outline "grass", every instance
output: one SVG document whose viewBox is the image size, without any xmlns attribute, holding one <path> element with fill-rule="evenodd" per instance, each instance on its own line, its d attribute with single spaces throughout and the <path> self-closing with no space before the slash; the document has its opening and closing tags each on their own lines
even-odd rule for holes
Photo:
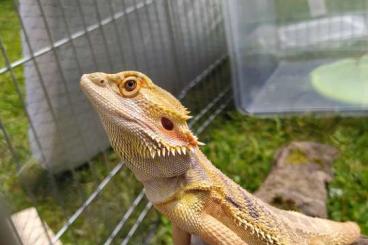
<svg viewBox="0 0 368 245">
<path fill-rule="evenodd" d="M 256 190 L 268 174 L 275 151 L 283 145 L 295 140 L 311 140 L 333 145 L 339 149 L 341 155 L 334 165 L 335 178 L 328 188 L 330 194 L 328 209 L 331 218 L 337 220 L 353 220 L 358 221 L 364 233 L 368 233 L 368 150 L 368 124 L 366 118 L 315 118 L 310 116 L 262 119 L 244 116 L 232 109 L 216 119 L 200 138 L 208 144 L 203 149 L 208 156 L 221 170 L 250 191 Z M 92 159 L 93 168 L 83 167 L 75 171 L 75 177 L 68 173 L 58 176 L 52 182 L 47 174 L 40 172 L 44 177 L 39 185 L 33 191 L 33 197 L 27 194 L 20 180 L 27 183 L 29 178 L 19 178 L 15 162 L 9 153 L 4 137 L 0 132 L 0 189 L 14 212 L 36 204 L 40 215 L 54 231 L 59 229 L 67 217 L 75 211 L 115 165 L 118 160 L 117 156 L 111 152 L 99 155 Z M 75 239 L 81 244 L 101 243 L 111 231 L 128 207 L 132 199 L 142 188 L 129 171 L 120 171 L 102 193 L 100 198 L 94 202 L 63 237 L 63 244 L 72 244 Z M 28 127 L 23 109 L 9 75 L 0 75 L 0 117 L 10 135 L 21 164 L 28 163 L 32 171 L 39 171 L 33 166 L 29 150 L 27 133 Z M 0 0 L 0 35 L 10 58 L 13 61 L 21 57 L 19 26 L 11 0 Z M 150 227 L 158 221 L 160 225 L 153 239 L 153 244 L 171 244 L 170 224 L 167 219 L 151 211 L 137 232 L 138 236 L 133 237 L 133 243 L 141 243 Z M 14 71 L 19 83 L 21 92 L 24 96 L 23 69 L 19 67 Z M 305 1 L 294 0 L 289 2 L 295 5 L 295 11 L 306 12 Z M 138 213 L 136 211 L 125 227 L 131 226 Z M 117 235 L 120 242 L 127 232 L 126 228 Z M 285 12 L 280 12 L 286 21 L 292 18 Z M 285 1 L 277 0 L 277 6 L 281 6 Z M 5 64 L 0 55 L 0 67 Z M 143 208 L 144 203 L 138 206 L 138 211 Z M 280 7 L 277 11 L 284 11 Z"/>
<path fill-rule="evenodd" d="M 296 21 L 304 20 L 310 18 L 310 9 L 308 3 L 308 1 L 304 0 L 275 0 L 274 2 L 275 10 L 277 18 L 278 23 L 283 24 L 288 23 L 292 23 Z M 358 12 L 365 11 L 368 6 L 366 0 L 354 0 L 350 1 L 342 0 L 324 0 L 328 14 L 337 14 L 353 12 Z"/>
<path fill-rule="evenodd" d="M 9 197 L 12 203 L 15 203 L 17 207 L 22 208 L 29 205 L 19 185 L 17 185 L 17 179 L 13 176 L 16 171 L 16 162 L 20 161 L 28 155 L 27 124 L 22 107 L 9 74 L 7 73 L 0 76 L 0 118 L 3 124 L 5 125 L 13 143 L 13 148 L 18 150 L 18 159 L 12 159 L 7 147 L 3 133 L 0 134 L 0 169 L 1 167 L 0 181 L 1 185 L 0 190 L 1 193 L 13 193 Z M 15 12 L 12 5 L 12 1 L 6 0 L 0 0 L 0 37 L 9 57 L 10 61 L 21 57 L 21 46 L 19 29 L 20 29 Z M 22 75 L 22 67 L 14 70 L 14 75 L 19 79 L 21 92 L 24 93 L 24 87 Z M 5 59 L 0 54 L 0 67 L 5 66 Z"/>
</svg>

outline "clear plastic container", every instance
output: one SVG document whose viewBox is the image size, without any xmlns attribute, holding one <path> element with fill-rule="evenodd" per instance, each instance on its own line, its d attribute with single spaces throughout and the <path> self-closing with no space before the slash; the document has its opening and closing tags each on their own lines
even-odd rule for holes
<svg viewBox="0 0 368 245">
<path fill-rule="evenodd" d="M 241 111 L 253 114 L 268 114 L 302 112 L 328 112 L 335 111 L 347 113 L 368 112 L 368 0 L 355 1 L 333 0 L 307 0 L 303 1 L 287 0 L 233 0 L 225 2 L 225 15 L 228 43 L 231 62 L 236 104 Z"/>
</svg>

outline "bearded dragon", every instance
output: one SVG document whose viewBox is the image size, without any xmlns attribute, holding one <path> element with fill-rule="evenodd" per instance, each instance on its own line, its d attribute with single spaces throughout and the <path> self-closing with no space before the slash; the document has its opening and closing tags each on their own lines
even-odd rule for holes
<svg viewBox="0 0 368 245">
<path fill-rule="evenodd" d="M 175 245 L 190 244 L 191 234 L 197 235 L 209 244 L 231 245 L 262 244 L 351 244 L 359 238 L 360 232 L 358 225 L 352 222 L 341 223 L 324 219 L 309 217 L 293 211 L 286 211 L 275 208 L 261 201 L 226 176 L 209 161 L 200 149 L 201 144 L 188 127 L 189 111 L 172 95 L 153 83 L 149 77 L 137 71 L 126 71 L 115 74 L 98 73 L 84 74 L 81 79 L 81 87 L 98 113 L 112 146 L 126 165 L 144 186 L 145 193 L 156 209 L 169 218 L 173 225 L 173 239 Z"/>
</svg>

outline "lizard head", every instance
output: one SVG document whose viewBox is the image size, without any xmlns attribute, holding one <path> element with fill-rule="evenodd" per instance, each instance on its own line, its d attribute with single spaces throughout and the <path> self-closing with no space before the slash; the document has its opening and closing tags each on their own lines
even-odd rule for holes
<svg viewBox="0 0 368 245">
<path fill-rule="evenodd" d="M 199 143 L 188 127 L 187 121 L 190 117 L 189 112 L 176 98 L 166 91 L 153 83 L 150 78 L 140 72 L 132 71 L 125 71 L 115 74 L 109 74 L 97 72 L 83 75 L 81 79 L 81 87 L 99 114 L 109 138 L 113 148 L 128 159 L 135 156 L 148 158 L 163 157 L 180 154 L 184 155 L 198 146 Z"/>
</svg>

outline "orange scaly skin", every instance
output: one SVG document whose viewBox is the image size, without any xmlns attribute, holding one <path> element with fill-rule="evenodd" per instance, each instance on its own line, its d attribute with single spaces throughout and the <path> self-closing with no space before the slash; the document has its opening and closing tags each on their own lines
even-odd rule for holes
<svg viewBox="0 0 368 245">
<path fill-rule="evenodd" d="M 235 183 L 215 168 L 198 147 L 199 143 L 188 127 L 189 112 L 170 94 L 156 85 L 144 74 L 133 71 L 126 71 L 115 74 L 95 73 L 83 75 L 81 81 L 81 87 L 95 108 L 99 115 L 114 149 L 143 185 L 147 196 L 157 209 L 173 222 L 174 244 L 190 244 L 190 234 L 196 234 L 209 244 L 351 244 L 359 238 L 360 234 L 359 226 L 352 222 L 341 223 L 323 219 L 309 217 L 299 213 L 277 209 L 261 201 Z"/>
</svg>

